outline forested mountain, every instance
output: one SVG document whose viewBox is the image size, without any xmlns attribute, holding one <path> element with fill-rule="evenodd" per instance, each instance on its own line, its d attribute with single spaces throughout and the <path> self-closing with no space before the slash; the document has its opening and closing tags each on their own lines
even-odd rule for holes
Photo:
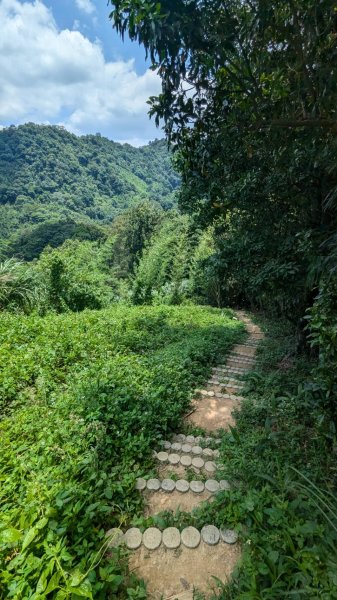
<svg viewBox="0 0 337 600">
<path fill-rule="evenodd" d="M 102 137 L 98 134 L 78 137 L 57 126 L 43 126 L 29 123 L 18 127 L 12 126 L 0 131 L 0 240 L 10 240 L 10 250 L 16 254 L 27 245 L 38 242 L 43 248 L 50 240 L 54 246 L 71 237 L 97 239 L 100 235 L 99 225 L 110 223 L 113 218 L 140 200 L 151 200 L 166 209 L 174 205 L 174 194 L 179 182 L 178 175 L 173 171 L 165 140 L 157 140 L 137 149 L 128 144 L 119 144 Z M 30 259 L 29 253 L 23 257 Z"/>
</svg>

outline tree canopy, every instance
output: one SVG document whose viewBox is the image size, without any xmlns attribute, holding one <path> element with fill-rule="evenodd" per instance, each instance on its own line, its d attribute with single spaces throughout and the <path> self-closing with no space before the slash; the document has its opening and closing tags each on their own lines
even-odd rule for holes
<svg viewBox="0 0 337 600">
<path fill-rule="evenodd" d="M 284 0 L 275 4 L 262 0 L 182 0 L 155 2 L 116 0 L 111 16 L 115 27 L 123 37 L 126 33 L 143 44 L 162 80 L 162 93 L 150 99 L 150 112 L 158 122 L 163 121 L 168 138 L 177 152 L 177 164 L 182 176 L 181 207 L 203 223 L 217 222 L 219 253 L 226 265 L 228 280 L 239 268 L 248 278 L 236 296 L 236 300 L 299 316 L 312 301 L 319 278 L 329 255 L 332 262 L 335 247 L 337 180 L 337 89 L 336 46 L 337 14 L 332 0 Z"/>
<path fill-rule="evenodd" d="M 167 210 L 175 204 L 175 191 L 179 183 L 179 177 L 172 167 L 165 140 L 158 140 L 139 148 L 113 142 L 99 135 L 91 135 L 78 137 L 57 126 L 42 126 L 29 123 L 22 126 L 5 128 L 0 133 L 0 240 L 3 244 L 9 242 L 8 255 L 15 254 L 30 260 L 39 254 L 45 245 L 57 246 L 70 237 L 81 239 L 97 239 L 105 235 L 100 227 L 109 223 L 128 208 L 142 201 L 150 201 Z"/>
</svg>

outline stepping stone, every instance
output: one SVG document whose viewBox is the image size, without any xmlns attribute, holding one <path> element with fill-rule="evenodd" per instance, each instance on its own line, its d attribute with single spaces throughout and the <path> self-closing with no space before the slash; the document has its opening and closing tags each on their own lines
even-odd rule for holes
<svg viewBox="0 0 337 600">
<path fill-rule="evenodd" d="M 212 443 L 215 439 L 216 438 L 210 437 L 206 437 L 204 441 L 206 442 L 204 443 Z"/>
<path fill-rule="evenodd" d="M 192 466 L 199 469 L 203 468 L 205 464 L 205 462 L 202 458 L 198 457 L 194 457 L 196 458 L 193 458 L 191 462 L 192 462 Z"/>
<path fill-rule="evenodd" d="M 158 491 L 160 488 L 160 480 L 158 479 L 149 479 L 147 482 L 147 489 L 151 491 Z"/>
<path fill-rule="evenodd" d="M 201 536 L 204 542 L 208 544 L 209 545 L 215 545 L 219 542 L 220 536 L 220 532 L 218 528 L 212 525 L 205 525 L 201 530 Z"/>
<path fill-rule="evenodd" d="M 128 548 L 131 549 L 135 549 L 139 548 L 142 542 L 142 534 L 139 528 L 137 528 L 133 527 L 126 531 L 125 535 L 124 536 L 125 542 Z"/>
<path fill-rule="evenodd" d="M 177 454 L 169 454 L 168 458 L 169 462 L 171 465 L 175 465 L 179 464 L 180 460 L 180 456 Z"/>
<path fill-rule="evenodd" d="M 216 466 L 215 462 L 211 461 L 207 461 L 204 466 L 205 470 L 208 472 L 212 473 L 216 471 Z"/>
<path fill-rule="evenodd" d="M 162 539 L 162 533 L 159 529 L 154 527 L 149 527 L 151 528 L 146 529 L 144 533 L 143 534 L 143 543 L 144 545 L 147 549 L 152 550 L 156 549 L 160 546 Z"/>
<path fill-rule="evenodd" d="M 161 483 L 161 489 L 166 492 L 173 492 L 174 488 L 175 490 L 176 485 L 175 481 L 171 479 L 164 479 Z"/>
<path fill-rule="evenodd" d="M 190 482 L 189 486 L 192 492 L 199 493 L 203 492 L 205 488 L 205 486 L 203 482 L 201 481 L 194 480 Z"/>
<path fill-rule="evenodd" d="M 141 491 L 145 489 L 147 484 L 146 480 L 142 478 L 138 478 L 136 481 L 135 489 Z"/>
<path fill-rule="evenodd" d="M 192 465 L 192 460 L 191 456 L 188 455 L 184 455 L 180 457 L 180 462 L 184 467 L 188 467 Z"/>
<path fill-rule="evenodd" d="M 180 451 L 182 447 L 182 444 L 179 442 L 173 442 L 171 446 L 171 450 L 176 451 Z"/>
<path fill-rule="evenodd" d="M 171 549 L 175 549 L 179 547 L 181 542 L 181 538 L 180 531 L 175 527 L 168 527 L 163 531 L 162 538 L 163 543 L 166 547 L 167 548 Z"/>
<path fill-rule="evenodd" d="M 198 455 L 202 454 L 203 450 L 200 446 L 193 446 L 191 452 L 192 450 L 192 454 L 197 455 Z"/>
<path fill-rule="evenodd" d="M 162 463 L 166 463 L 169 457 L 169 454 L 167 452 L 161 451 L 162 452 L 158 452 L 156 455 L 157 460 Z"/>
<path fill-rule="evenodd" d="M 195 440 L 194 436 L 190 435 L 186 436 L 186 442 L 189 443 L 193 444 Z"/>
<path fill-rule="evenodd" d="M 190 453 L 192 449 L 192 446 L 189 444 L 183 444 L 181 448 L 182 452 L 186 453 Z"/>
<path fill-rule="evenodd" d="M 200 542 L 201 538 L 200 532 L 195 528 L 191 526 L 184 528 L 182 532 L 181 533 L 181 540 L 184 545 L 189 548 L 197 548 Z"/>
<path fill-rule="evenodd" d="M 220 454 L 219 450 L 215 450 L 213 451 L 213 455 L 215 458 L 219 458 Z"/>
<path fill-rule="evenodd" d="M 209 448 L 204 448 L 202 452 L 204 456 L 208 457 L 212 457 L 213 455 L 213 450 Z"/>
<path fill-rule="evenodd" d="M 220 531 L 221 537 L 224 542 L 228 544 L 234 544 L 237 542 L 238 538 L 238 534 L 236 531 L 228 529 L 221 529 Z"/>
<path fill-rule="evenodd" d="M 230 483 L 226 480 L 220 480 L 219 484 L 220 486 L 220 490 L 230 490 L 231 488 Z"/>
<path fill-rule="evenodd" d="M 172 441 L 175 442 L 179 442 L 181 443 L 185 441 L 186 437 L 184 434 L 176 434 L 172 436 Z"/>
<path fill-rule="evenodd" d="M 124 535 L 122 531 L 118 528 L 113 528 L 109 530 L 108 530 L 105 537 L 109 538 L 108 541 L 108 548 L 116 548 L 124 543 Z"/>
<path fill-rule="evenodd" d="M 177 480 L 175 486 L 176 486 L 176 490 L 182 493 L 184 493 L 188 491 L 189 489 L 189 484 L 187 480 L 179 479 L 181 480 Z"/>
<path fill-rule="evenodd" d="M 206 490 L 212 493 L 215 493 L 219 491 L 220 487 L 220 483 L 217 481 L 213 479 L 209 479 L 205 482 L 205 486 Z"/>
<path fill-rule="evenodd" d="M 168 441 L 164 441 L 163 444 L 164 449 L 167 450 L 171 448 L 172 444 Z"/>
</svg>

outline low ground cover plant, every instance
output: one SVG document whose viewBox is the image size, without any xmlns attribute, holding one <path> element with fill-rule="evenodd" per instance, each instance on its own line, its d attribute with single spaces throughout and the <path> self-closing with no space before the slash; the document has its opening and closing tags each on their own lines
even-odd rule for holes
<svg viewBox="0 0 337 600">
<path fill-rule="evenodd" d="M 192 389 L 207 376 L 211 364 L 221 361 L 234 343 L 244 336 L 242 325 L 232 318 L 231 312 L 193 306 L 175 307 L 114 307 L 104 310 L 42 317 L 2 314 L 0 322 L 1 350 L 1 369 L 0 480 L 1 523 L 0 534 L 0 597 L 17 599 L 70 598 L 145 597 L 144 588 L 127 574 L 126 563 L 119 551 L 106 556 L 105 533 L 110 527 L 127 525 L 134 514 L 141 514 L 141 499 L 134 489 L 135 478 L 152 466 L 152 448 L 177 427 L 184 412 L 188 409 Z"/>
<path fill-rule="evenodd" d="M 315 373 L 316 357 L 298 351 L 296 336 L 288 321 L 263 321 L 268 337 L 260 344 L 255 369 L 246 376 L 245 399 L 236 415 L 236 427 L 223 434 L 221 447 L 222 476 L 233 482 L 232 491 L 219 494 L 214 502 L 194 514 L 193 523 L 199 526 L 211 522 L 219 526 L 233 527 L 238 530 L 243 550 L 242 560 L 230 584 L 222 588 L 220 595 L 222 599 L 256 600 L 289 598 L 315 600 L 319 598 L 331 600 L 337 596 L 337 519 L 335 437 L 331 425 L 326 418 L 326 395 L 318 385 Z"/>
</svg>

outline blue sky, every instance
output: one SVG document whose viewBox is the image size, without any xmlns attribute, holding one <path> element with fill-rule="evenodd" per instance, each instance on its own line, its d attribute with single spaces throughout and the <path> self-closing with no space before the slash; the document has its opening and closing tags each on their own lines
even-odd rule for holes
<svg viewBox="0 0 337 600">
<path fill-rule="evenodd" d="M 148 106 L 145 102 L 149 96 L 158 93 L 160 89 L 159 79 L 146 62 L 144 48 L 128 40 L 122 41 L 113 29 L 108 17 L 111 7 L 103 0 L 0 0 L 0 19 L 2 31 L 0 38 L 0 126 L 28 122 L 60 124 L 76 134 L 99 133 L 115 140 L 139 145 L 157 137 L 162 137 L 162 133 L 147 116 Z"/>
</svg>

